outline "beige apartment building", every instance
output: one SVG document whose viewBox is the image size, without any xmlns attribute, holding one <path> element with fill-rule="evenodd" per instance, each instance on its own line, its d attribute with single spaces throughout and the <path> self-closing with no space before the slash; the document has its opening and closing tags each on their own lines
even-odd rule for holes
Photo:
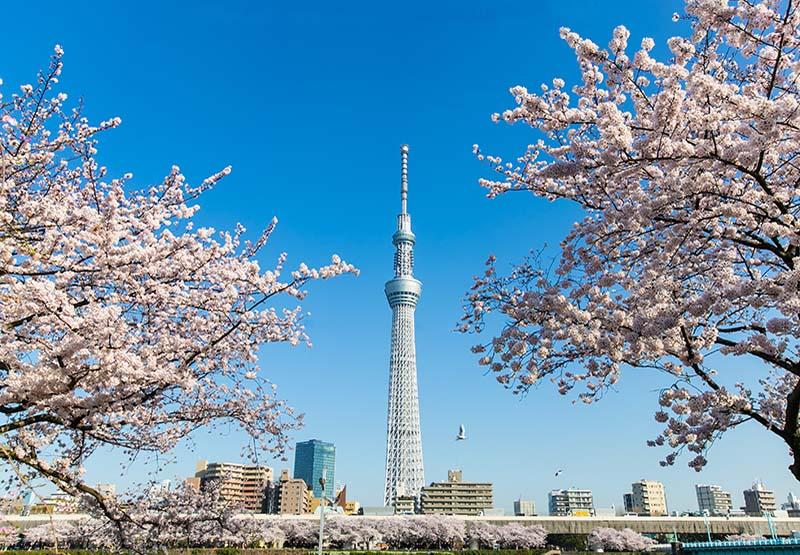
<svg viewBox="0 0 800 555">
<path fill-rule="evenodd" d="M 289 514 L 296 515 L 311 513 L 311 502 L 312 494 L 304 480 L 299 478 L 289 479 L 288 470 L 283 470 L 279 482 L 279 496 L 277 504 L 279 514 Z"/>
<path fill-rule="evenodd" d="M 435 482 L 421 489 L 421 513 L 428 514 L 479 515 L 483 510 L 493 508 L 493 487 L 491 483 L 463 482 L 461 470 L 450 470 L 446 482 Z"/>
<path fill-rule="evenodd" d="M 214 480 L 219 483 L 221 498 L 227 502 L 240 507 L 246 511 L 259 512 L 263 510 L 265 491 L 273 476 L 272 468 L 264 466 L 254 466 L 231 463 L 199 461 L 196 468 L 195 478 L 199 479 L 201 487 Z"/>
<path fill-rule="evenodd" d="M 632 484 L 632 496 L 633 512 L 643 516 L 658 516 L 667 515 L 667 509 L 665 491 L 663 483 L 656 481 L 642 479 Z"/>
</svg>

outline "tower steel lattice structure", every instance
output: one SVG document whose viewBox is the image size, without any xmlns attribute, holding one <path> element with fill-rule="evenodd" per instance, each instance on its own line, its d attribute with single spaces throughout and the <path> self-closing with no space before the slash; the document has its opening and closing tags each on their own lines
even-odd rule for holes
<svg viewBox="0 0 800 555">
<path fill-rule="evenodd" d="M 394 277 L 385 284 L 385 292 L 392 314 L 387 432 L 386 464 L 384 506 L 393 506 L 396 496 L 418 497 L 424 482 L 424 472 L 419 412 L 414 323 L 416 306 L 421 294 L 421 282 L 413 277 L 413 251 L 415 236 L 411 229 L 411 218 L 407 211 L 408 182 L 407 177 L 408 145 L 401 145 L 401 211 L 397 218 L 397 229 L 392 238 L 395 247 L 394 266 Z"/>
</svg>

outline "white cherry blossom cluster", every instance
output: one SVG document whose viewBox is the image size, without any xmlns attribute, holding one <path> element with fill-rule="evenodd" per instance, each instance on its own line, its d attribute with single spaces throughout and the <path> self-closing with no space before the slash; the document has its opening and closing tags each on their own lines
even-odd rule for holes
<svg viewBox="0 0 800 555">
<path fill-rule="evenodd" d="M 89 506 L 94 516 L 75 522 L 57 522 L 44 524 L 22 532 L 22 543 L 28 547 L 49 548 L 70 548 L 117 551 L 128 550 L 143 552 L 182 547 L 281 547 L 307 549 L 315 547 L 318 541 L 319 525 L 318 520 L 293 518 L 289 516 L 265 516 L 245 513 L 221 496 L 219 484 L 212 482 L 199 491 L 191 487 L 181 486 L 174 490 L 135 495 L 127 495 L 115 501 L 118 511 L 125 510 L 125 517 L 115 520 L 107 519 L 103 509 L 90 499 Z M 382 518 L 334 515 L 326 520 L 324 540 L 326 546 L 333 549 L 372 549 L 378 544 L 387 544 L 391 549 L 428 550 L 455 549 L 471 545 L 490 548 L 494 546 L 510 549 L 528 549 L 544 547 L 548 532 L 540 525 L 525 526 L 517 523 L 497 525 L 450 516 L 430 515 L 401 516 Z M 20 532 L 10 529 L 10 546 L 20 540 Z"/>
<path fill-rule="evenodd" d="M 0 371 L 0 458 L 13 467 L 15 481 L 45 478 L 68 493 L 91 495 L 102 505 L 106 499 L 82 480 L 84 461 L 102 446 L 120 449 L 133 459 L 142 454 L 164 455 L 195 430 L 234 425 L 252 436 L 252 450 L 283 450 L 287 431 L 302 421 L 278 397 L 259 366 L 258 355 L 265 343 L 307 343 L 300 302 L 310 281 L 358 271 L 335 255 L 328 265 L 312 269 L 302 263 L 297 271 L 284 271 L 285 254 L 272 267 L 265 266 L 264 253 L 276 220 L 252 243 L 243 240 L 244 228 L 229 232 L 194 226 L 199 197 L 231 172 L 227 167 L 195 186 L 188 183 L 176 165 L 159 184 L 144 186 L 128 174 L 114 178 L 97 158 L 98 134 L 121 124 L 117 117 L 93 126 L 77 109 L 66 108 L 66 94 L 54 92 L 62 69 L 62 50 L 57 46 L 48 70 L 39 74 L 36 82 L 0 99 Z M 120 516 L 107 505 L 106 516 Z"/>
<path fill-rule="evenodd" d="M 582 79 L 569 89 L 560 78 L 534 92 L 519 85 L 511 89 L 516 105 L 493 119 L 528 126 L 535 131 L 534 140 L 511 162 L 473 146 L 476 157 L 489 163 L 496 177 L 480 180 L 490 197 L 523 190 L 543 199 L 572 201 L 585 214 L 562 241 L 559 260 L 548 265 L 537 252 L 504 274 L 491 257 L 467 297 L 460 331 L 477 332 L 503 325 L 491 340 L 474 346 L 480 362 L 515 392 L 524 392 L 544 380 L 552 381 L 560 391 L 588 404 L 604 396 L 628 367 L 661 372 L 674 385 L 662 393 L 657 419 L 666 428 L 651 444 L 671 447 L 663 462 L 670 465 L 684 448 L 696 454 L 689 465 L 699 471 L 714 440 L 726 431 L 750 420 L 784 441 L 792 454 L 791 472 L 800 480 L 800 349 L 800 196 L 797 185 L 800 181 L 800 7 L 796 2 L 688 0 L 681 20 L 691 23 L 691 36 L 668 39 L 669 56 L 664 61 L 653 58 L 654 40 L 645 38 L 637 50 L 628 44 L 630 34 L 623 26 L 615 29 L 606 49 L 566 28 L 560 34 L 575 53 Z M 737 385 L 727 368 L 734 356 L 754 367 L 748 383 Z"/>
<path fill-rule="evenodd" d="M 599 527 L 592 530 L 587 537 L 587 542 L 591 551 L 608 551 L 643 552 L 656 543 L 655 541 L 634 531 L 628 527 L 621 530 L 603 527 Z"/>
</svg>

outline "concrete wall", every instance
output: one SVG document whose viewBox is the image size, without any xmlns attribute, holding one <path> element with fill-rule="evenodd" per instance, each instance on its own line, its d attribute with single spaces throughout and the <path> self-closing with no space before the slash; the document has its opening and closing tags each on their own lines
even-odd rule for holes
<svg viewBox="0 0 800 555">
<path fill-rule="evenodd" d="M 703 517 L 550 517 L 474 516 L 457 517 L 465 521 L 468 527 L 471 522 L 485 522 L 495 524 L 519 523 L 525 525 L 541 525 L 551 534 L 588 534 L 593 528 L 606 527 L 619 529 L 630 528 L 640 533 L 657 534 L 655 533 L 706 534 L 706 529 Z M 708 517 L 708 521 L 712 534 L 750 534 L 767 536 L 771 533 L 766 519 L 754 517 Z M 22 528 L 27 528 L 50 522 L 50 515 L 32 515 L 28 516 L 0 515 L 0 520 Z M 800 518 L 774 518 L 773 522 L 778 536 L 790 536 L 793 531 L 800 531 Z M 289 515 L 281 516 L 261 514 L 247 514 L 241 518 L 264 519 L 273 518 L 318 520 L 318 515 Z M 66 521 L 84 519 L 85 515 L 68 514 L 52 515 L 53 521 Z M 349 516 L 344 518 L 394 518 L 373 516 L 369 517 Z"/>
</svg>

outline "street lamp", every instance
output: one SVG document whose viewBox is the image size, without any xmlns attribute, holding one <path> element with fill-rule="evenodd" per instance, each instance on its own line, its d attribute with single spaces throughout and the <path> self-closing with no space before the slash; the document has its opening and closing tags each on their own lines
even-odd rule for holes
<svg viewBox="0 0 800 555">
<path fill-rule="evenodd" d="M 772 514 L 768 511 L 763 511 L 763 515 L 766 517 L 771 536 L 773 540 L 777 540 L 777 536 L 774 523 L 772 519 Z"/>
<path fill-rule="evenodd" d="M 325 495 L 326 473 L 326 468 L 322 468 L 322 475 L 319 480 L 322 489 L 320 499 L 320 523 L 318 547 L 318 555 L 322 555 L 323 549 L 323 535 L 324 531 L 325 507 Z"/>
<path fill-rule="evenodd" d="M 707 538 L 709 543 L 713 541 L 711 537 L 709 521 L 708 522 L 709 511 L 707 510 L 703 510 L 702 513 L 704 521 L 705 526 L 707 531 Z"/>
</svg>

